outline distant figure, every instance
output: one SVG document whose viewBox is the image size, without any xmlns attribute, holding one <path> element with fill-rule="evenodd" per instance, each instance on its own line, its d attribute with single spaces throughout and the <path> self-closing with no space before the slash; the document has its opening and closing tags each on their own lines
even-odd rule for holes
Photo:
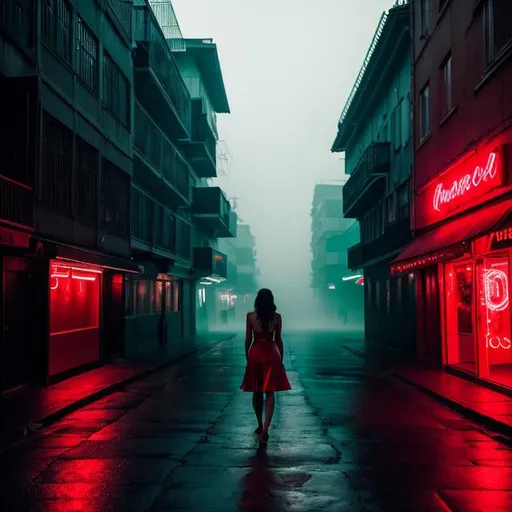
<svg viewBox="0 0 512 512">
<path fill-rule="evenodd" d="M 241 388 L 244 392 L 253 392 L 253 407 L 257 418 L 258 426 L 255 432 L 259 437 L 260 443 L 265 444 L 269 439 L 268 430 L 271 423 L 275 405 L 275 399 L 274 392 L 291 390 L 291 387 L 283 364 L 282 317 L 276 311 L 273 294 L 269 289 L 260 289 L 255 300 L 254 311 L 247 313 L 246 325 L 245 349 L 247 360 L 247 364 Z M 265 420 L 263 424 L 264 393 L 266 394 L 265 413 Z"/>
</svg>

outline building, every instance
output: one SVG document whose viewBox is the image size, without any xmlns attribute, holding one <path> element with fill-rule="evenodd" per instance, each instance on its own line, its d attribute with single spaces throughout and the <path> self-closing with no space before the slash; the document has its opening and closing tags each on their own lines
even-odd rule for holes
<svg viewBox="0 0 512 512">
<path fill-rule="evenodd" d="M 391 9 L 383 14 L 357 79 L 339 121 L 337 134 L 332 148 L 333 152 L 345 152 L 346 172 L 350 177 L 343 188 L 343 213 L 346 219 L 358 219 L 360 228 L 360 242 L 348 249 L 348 266 L 353 270 L 362 269 L 364 274 L 365 304 L 365 336 L 367 340 L 387 349 L 407 354 L 414 352 L 415 318 L 415 285 L 412 275 L 392 277 L 390 273 L 390 263 L 411 239 L 409 206 L 410 178 L 412 163 L 412 137 L 410 127 L 411 80 L 410 9 L 408 0 L 398 0 Z"/>
<path fill-rule="evenodd" d="M 319 183 L 315 185 L 311 208 L 311 240 L 310 244 L 312 257 L 311 264 L 311 285 L 314 297 L 326 317 L 342 317 L 346 322 L 350 314 L 358 314 L 357 308 L 363 308 L 362 301 L 357 301 L 356 296 L 361 298 L 361 289 L 350 282 L 349 288 L 344 280 L 352 274 L 347 267 L 347 249 L 359 240 L 359 230 L 351 228 L 355 223 L 352 219 L 344 219 L 342 211 L 342 184 Z"/>
<path fill-rule="evenodd" d="M 237 224 L 237 238 L 225 238 L 218 241 L 218 249 L 226 256 L 228 264 L 227 269 L 227 279 L 219 283 L 212 283 L 204 280 L 200 281 L 198 311 L 198 323 L 204 330 L 213 329 L 221 329 L 232 326 L 237 329 L 243 328 L 246 313 L 253 308 L 255 296 L 258 289 L 258 277 L 259 273 L 256 260 L 257 256 L 254 237 L 248 224 Z"/>
<path fill-rule="evenodd" d="M 413 87 L 415 122 L 414 127 L 413 224 L 416 237 L 393 262 L 393 273 L 405 275 L 414 271 L 418 288 L 418 354 L 420 358 L 470 378 L 503 386 L 512 387 L 511 308 L 509 297 L 512 237 L 511 224 L 512 158 L 512 59 L 512 11 L 509 0 L 465 1 L 414 0 L 413 5 L 413 50 L 414 60 Z"/>
<path fill-rule="evenodd" d="M 236 236 L 236 217 L 222 190 L 206 181 L 216 175 L 216 112 L 230 112 L 215 45 L 208 40 L 186 41 L 181 35 L 169 0 L 107 0 L 100 2 L 77 0 L 2 0 L 0 8 L 0 106 L 4 130 L 0 141 L 3 163 L 0 173 L 0 343 L 0 393 L 30 383 L 45 385 L 123 356 L 131 356 L 160 347 L 178 355 L 190 349 L 195 327 L 195 309 L 198 279 L 218 281 L 226 278 L 226 257 L 215 250 L 216 238 Z"/>
<path fill-rule="evenodd" d="M 58 0 L 20 1 L 4 0 L 0 8 L 0 97 L 3 127 L 0 143 L 3 163 L 0 174 L 0 285 L 2 292 L 0 343 L 2 352 L 1 389 L 5 391 L 29 383 L 46 384 L 74 372 L 111 359 L 122 350 L 124 316 L 123 301 L 123 276 L 139 270 L 130 261 L 130 184 L 132 172 L 133 76 L 131 61 L 132 33 L 131 3 L 118 1 L 94 2 Z"/>
<path fill-rule="evenodd" d="M 187 346 L 181 341 L 193 335 L 196 329 L 196 304 L 198 297 L 198 280 L 213 284 L 227 278 L 226 256 L 215 249 L 217 238 L 236 236 L 236 217 L 220 186 L 210 186 L 208 179 L 216 178 L 217 113 L 230 113 L 216 46 L 211 40 L 184 40 L 170 1 L 134 0 L 135 47 L 133 55 L 135 95 L 134 112 L 134 170 L 132 186 L 132 255 L 142 270 L 140 275 L 127 279 L 126 351 L 132 354 L 162 346 L 178 354 Z"/>
</svg>

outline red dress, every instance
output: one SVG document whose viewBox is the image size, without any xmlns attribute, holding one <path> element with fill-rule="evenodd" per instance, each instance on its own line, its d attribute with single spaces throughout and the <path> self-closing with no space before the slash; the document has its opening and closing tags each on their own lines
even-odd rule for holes
<svg viewBox="0 0 512 512">
<path fill-rule="evenodd" d="M 291 386 L 287 377 L 278 345 L 282 348 L 281 331 L 281 316 L 276 314 L 276 319 L 272 331 L 265 332 L 254 330 L 253 323 L 250 312 L 247 316 L 247 328 L 246 339 L 251 340 L 254 333 L 254 339 L 248 351 L 247 364 L 244 377 L 240 388 L 246 392 L 270 392 L 291 390 Z"/>
</svg>

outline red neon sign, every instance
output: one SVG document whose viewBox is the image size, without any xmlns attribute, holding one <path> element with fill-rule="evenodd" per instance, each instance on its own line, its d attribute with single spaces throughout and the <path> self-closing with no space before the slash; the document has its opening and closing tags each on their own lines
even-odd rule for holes
<svg viewBox="0 0 512 512">
<path fill-rule="evenodd" d="M 454 166 L 440 176 L 431 181 L 416 198 L 416 229 L 421 227 L 438 222 L 470 207 L 480 202 L 486 194 L 503 185 L 503 171 L 502 158 L 500 149 L 495 149 L 491 151 L 482 151 Z"/>
</svg>

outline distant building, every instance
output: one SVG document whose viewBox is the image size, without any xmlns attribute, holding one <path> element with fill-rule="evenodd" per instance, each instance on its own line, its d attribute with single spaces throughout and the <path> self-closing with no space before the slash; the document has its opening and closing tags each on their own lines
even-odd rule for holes
<svg viewBox="0 0 512 512">
<path fill-rule="evenodd" d="M 360 241 L 348 250 L 348 266 L 352 269 L 363 269 L 365 296 L 365 338 L 383 347 L 407 353 L 415 351 L 415 284 L 413 275 L 394 277 L 390 275 L 390 263 L 411 239 L 409 204 L 410 200 L 410 179 L 413 152 L 410 122 L 411 106 L 411 83 L 410 8 L 408 0 L 398 0 L 390 10 L 383 14 L 358 77 L 340 118 L 336 138 L 332 147 L 333 152 L 345 152 L 345 172 L 351 176 L 343 188 L 343 214 L 348 219 L 357 219 L 360 227 Z"/>
<path fill-rule="evenodd" d="M 226 255 L 228 263 L 226 280 L 219 283 L 211 283 L 203 280 L 199 282 L 198 325 L 198 329 L 207 330 L 211 328 L 225 328 L 229 326 L 243 330 L 244 328 L 245 313 L 253 308 L 255 295 L 258 287 L 257 283 L 259 272 L 256 261 L 255 239 L 248 224 L 237 224 L 237 238 L 226 238 L 218 241 L 218 249 Z"/>
<path fill-rule="evenodd" d="M 356 289 L 354 282 L 348 289 L 343 278 L 353 274 L 347 267 L 347 249 L 359 241 L 359 232 L 356 221 L 343 218 L 342 207 L 342 185 L 332 184 L 316 184 L 314 191 L 311 209 L 311 284 L 315 299 L 319 301 L 326 316 L 340 316 L 344 318 L 349 311 L 353 315 L 361 315 L 357 308 L 363 309 L 362 299 L 358 302 L 357 297 L 362 298 L 362 289 Z"/>
</svg>

